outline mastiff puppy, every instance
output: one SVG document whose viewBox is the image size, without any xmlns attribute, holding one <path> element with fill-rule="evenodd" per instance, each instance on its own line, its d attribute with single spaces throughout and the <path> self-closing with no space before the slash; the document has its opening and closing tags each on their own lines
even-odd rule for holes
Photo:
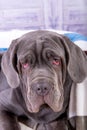
<svg viewBox="0 0 87 130">
<path fill-rule="evenodd" d="M 32 31 L 15 40 L 13 40 L 10 46 L 7 51 L 0 55 L 1 66 L 0 67 L 0 130 L 20 130 L 19 121 L 36 130 L 76 130 L 75 126 L 69 121 L 68 116 L 68 111 L 71 87 L 75 84 L 80 83 L 86 79 L 87 75 L 87 60 L 86 56 L 82 50 L 73 43 L 66 37 L 62 35 L 53 32 L 47 31 Z"/>
</svg>

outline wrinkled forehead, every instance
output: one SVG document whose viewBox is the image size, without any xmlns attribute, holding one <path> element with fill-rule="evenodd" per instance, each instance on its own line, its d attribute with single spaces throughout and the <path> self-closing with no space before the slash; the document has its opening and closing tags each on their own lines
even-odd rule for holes
<svg viewBox="0 0 87 130">
<path fill-rule="evenodd" d="M 39 36 L 39 34 L 36 38 L 35 36 L 30 37 L 26 36 L 26 37 L 20 39 L 19 41 L 19 45 L 17 53 L 18 53 L 18 56 L 22 56 L 26 55 L 31 52 L 32 52 L 38 55 L 39 53 L 39 55 L 43 52 L 44 48 L 46 50 L 48 50 L 56 54 L 56 55 L 63 56 L 65 52 L 64 53 L 64 48 L 62 44 L 61 45 L 61 41 L 60 38 L 55 39 L 57 38 L 56 37 L 54 38 L 53 36 L 49 35 L 45 36 L 47 35 L 43 36 Z"/>
</svg>

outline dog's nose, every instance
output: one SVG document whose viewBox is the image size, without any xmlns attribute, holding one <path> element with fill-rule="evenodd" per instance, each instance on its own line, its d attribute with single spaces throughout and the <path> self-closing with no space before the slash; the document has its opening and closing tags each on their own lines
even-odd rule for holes
<svg viewBox="0 0 87 130">
<path fill-rule="evenodd" d="M 38 95 L 45 96 L 49 91 L 49 87 L 45 84 L 37 84 L 36 87 L 36 91 Z"/>
<path fill-rule="evenodd" d="M 38 95 L 43 96 L 44 96 L 48 94 L 50 90 L 50 85 L 48 83 L 44 82 L 40 82 L 40 83 L 33 84 L 33 89 Z"/>
</svg>

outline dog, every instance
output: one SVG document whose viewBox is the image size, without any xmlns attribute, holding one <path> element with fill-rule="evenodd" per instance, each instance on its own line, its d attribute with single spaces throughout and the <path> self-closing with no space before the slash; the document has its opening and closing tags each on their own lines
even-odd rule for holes
<svg viewBox="0 0 87 130">
<path fill-rule="evenodd" d="M 36 30 L 38 31 L 33 31 L 26 34 L 17 39 L 13 40 L 7 51 L 0 54 L 0 110 L 0 130 L 20 130 L 19 122 L 21 122 L 33 129 L 36 130 L 74 130 L 76 129 L 68 119 L 68 114 L 70 95 L 71 88 L 75 82 L 75 84 L 80 83 L 86 79 L 87 75 L 87 58 L 84 52 L 77 46 L 69 40 L 66 36 L 58 34 L 54 32 L 43 30 Z"/>
</svg>

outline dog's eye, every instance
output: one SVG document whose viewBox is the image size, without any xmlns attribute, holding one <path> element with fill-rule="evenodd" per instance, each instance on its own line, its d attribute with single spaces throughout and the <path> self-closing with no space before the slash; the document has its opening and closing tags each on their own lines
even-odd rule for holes
<svg viewBox="0 0 87 130">
<path fill-rule="evenodd" d="M 56 58 L 52 60 L 52 64 L 58 66 L 61 64 L 61 60 L 60 59 L 56 59 Z"/>
<path fill-rule="evenodd" d="M 47 56 L 48 62 L 49 60 L 51 64 L 57 66 L 59 66 L 61 63 L 61 58 L 57 56 L 52 52 L 47 51 L 49 52 L 47 52 Z"/>
<path fill-rule="evenodd" d="M 29 67 L 29 63 L 23 63 L 22 66 L 25 70 L 26 69 Z"/>
</svg>

